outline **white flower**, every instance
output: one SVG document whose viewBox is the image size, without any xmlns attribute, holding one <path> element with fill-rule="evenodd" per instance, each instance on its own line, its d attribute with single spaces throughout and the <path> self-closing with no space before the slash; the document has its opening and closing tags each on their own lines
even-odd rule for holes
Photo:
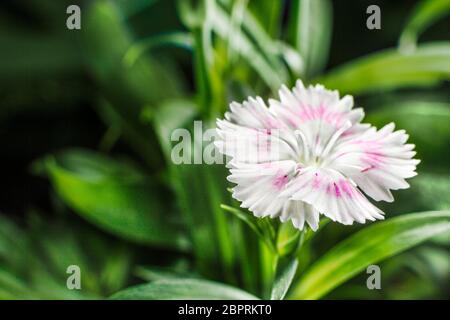
<svg viewBox="0 0 450 320">
<path fill-rule="evenodd" d="M 292 91 L 283 86 L 279 92 L 280 100 L 269 100 L 269 108 L 260 97 L 250 98 L 241 104 L 232 102 L 224 120 L 217 121 L 219 139 L 215 144 L 221 152 L 231 158 L 228 164 L 231 174 L 227 179 L 236 185 L 233 190 L 233 197 L 242 202 L 241 207 L 247 208 L 257 217 L 278 217 L 283 221 L 291 220 L 296 228 L 303 229 L 305 220 L 314 231 L 318 228 L 319 213 L 342 224 L 363 223 L 367 220 L 383 219 L 383 212 L 372 204 L 362 192 L 377 201 L 394 201 L 390 190 L 404 189 L 410 186 L 404 179 L 413 177 L 419 160 L 412 159 L 416 153 L 413 144 L 406 144 L 408 137 L 404 130 L 394 131 L 394 124 L 390 123 L 379 130 L 368 124 L 360 124 L 364 114 L 361 108 L 353 109 L 353 98 L 347 95 L 340 99 L 338 91 L 329 91 L 320 85 L 305 87 L 299 80 Z"/>
</svg>

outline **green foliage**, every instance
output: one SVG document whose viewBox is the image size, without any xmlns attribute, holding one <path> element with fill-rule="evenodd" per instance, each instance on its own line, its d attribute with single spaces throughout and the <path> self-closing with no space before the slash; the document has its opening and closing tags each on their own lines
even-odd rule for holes
<svg viewBox="0 0 450 320">
<path fill-rule="evenodd" d="M 218 300 L 254 300 L 258 299 L 250 294 L 236 288 L 209 281 L 197 279 L 171 279 L 161 280 L 127 289 L 114 295 L 112 299 L 131 300 L 162 300 L 166 299 L 171 300 L 195 300 L 199 299 Z"/>
<path fill-rule="evenodd" d="M 46 158 L 38 165 L 43 166 L 59 196 L 69 207 L 91 222 L 103 229 L 126 239 L 146 244 L 171 248 L 186 249 L 188 244 L 181 231 L 179 218 L 171 214 L 171 207 L 159 202 L 160 192 L 138 168 L 128 163 L 115 161 L 99 154 L 82 150 L 68 150 Z"/>
<path fill-rule="evenodd" d="M 372 225 L 353 235 L 339 244 L 328 252 L 307 270 L 294 289 L 291 298 L 300 299 L 315 299 L 319 298 L 343 282 L 361 271 L 367 266 L 375 263 L 418 244 L 434 236 L 450 232 L 450 211 L 438 211 L 405 215 Z"/>
<path fill-rule="evenodd" d="M 407 51 L 411 51 L 415 49 L 417 40 L 421 33 L 425 31 L 430 26 L 450 13 L 450 0 L 427 0 L 425 1 L 421 1 L 417 4 L 410 17 L 400 37 L 399 42 L 400 49 Z"/>
<path fill-rule="evenodd" d="M 131 255 L 129 249 L 123 245 L 117 245 L 113 250 L 104 238 L 78 225 L 70 225 L 64 220 L 50 223 L 42 221 L 37 215 L 31 215 L 26 228 L 22 228 L 6 218 L 0 216 L 0 299 L 95 299 L 107 296 L 123 287 L 128 280 L 131 262 Z M 68 290 L 66 286 L 67 276 L 66 270 L 69 265 L 75 265 L 80 266 L 82 290 Z M 78 236 L 83 233 L 83 238 Z"/>
<path fill-rule="evenodd" d="M 290 30 L 293 44 L 304 60 L 305 65 L 304 76 L 308 78 L 315 75 L 323 69 L 327 61 L 328 56 L 332 30 L 332 7 L 330 1 L 326 0 L 297 0 L 292 3 L 293 6 L 290 24 Z"/>
<path fill-rule="evenodd" d="M 291 284 L 297 270 L 298 264 L 298 260 L 292 257 L 283 263 L 280 260 L 278 263 L 276 275 L 273 285 L 271 293 L 271 300 L 282 300 L 285 296 Z"/>
<path fill-rule="evenodd" d="M 331 71 L 327 75 L 317 78 L 314 82 L 321 83 L 327 87 L 338 89 L 343 93 L 349 93 L 356 94 L 408 87 L 419 87 L 436 85 L 442 81 L 450 79 L 450 43 L 446 42 L 439 43 L 430 43 L 421 45 L 412 53 L 402 53 L 395 49 L 388 49 L 381 52 L 369 55 L 350 62 Z"/>
</svg>

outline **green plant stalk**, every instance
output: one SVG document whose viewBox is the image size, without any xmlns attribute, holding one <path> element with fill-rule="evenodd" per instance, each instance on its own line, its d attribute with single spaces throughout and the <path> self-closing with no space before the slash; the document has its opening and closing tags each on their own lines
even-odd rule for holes
<svg viewBox="0 0 450 320">
<path fill-rule="evenodd" d="M 209 104 L 211 100 L 211 90 L 210 83 L 208 75 L 208 68 L 206 64 L 205 52 L 204 45 L 204 33 L 203 28 L 197 27 L 191 31 L 193 35 L 194 43 L 194 73 L 195 79 L 198 95 L 198 103 L 200 107 L 200 111 L 202 114 L 206 114 L 208 109 Z"/>
<path fill-rule="evenodd" d="M 235 222 L 235 233 L 237 248 L 239 255 L 239 265 L 241 269 L 241 273 L 242 281 L 244 288 L 248 291 L 252 293 L 257 293 L 257 288 L 255 279 L 254 274 L 255 268 L 254 270 L 255 264 L 251 262 L 253 261 L 252 253 L 252 249 L 254 242 L 251 238 L 252 234 L 249 234 L 246 230 L 244 224 L 240 221 L 234 218 Z"/>
<path fill-rule="evenodd" d="M 262 298 L 270 297 L 270 293 L 275 274 L 275 271 L 277 256 L 273 251 L 273 250 L 269 248 L 265 242 L 261 241 L 259 242 L 260 264 L 261 294 Z"/>
</svg>

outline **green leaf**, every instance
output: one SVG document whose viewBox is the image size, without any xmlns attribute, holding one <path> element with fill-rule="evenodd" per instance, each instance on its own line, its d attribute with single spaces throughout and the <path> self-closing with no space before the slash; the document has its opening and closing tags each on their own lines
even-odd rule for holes
<svg viewBox="0 0 450 320">
<path fill-rule="evenodd" d="M 282 1 L 255 1 L 241 0 L 241 2 L 246 2 L 248 6 L 247 13 L 253 16 L 254 21 L 258 23 L 261 27 L 264 32 L 269 36 L 274 37 L 278 37 L 282 26 L 281 20 L 283 19 L 283 10 L 286 4 Z"/>
<path fill-rule="evenodd" d="M 171 184 L 177 197 L 178 206 L 188 224 L 190 231 L 197 263 L 201 273 L 212 277 L 223 272 L 227 273 L 227 280 L 232 281 L 235 275 L 231 270 L 234 260 L 235 251 L 233 247 L 232 235 L 228 225 L 228 216 L 220 209 L 220 204 L 229 201 L 230 196 L 226 190 L 226 170 L 222 165 L 214 164 L 209 165 L 203 164 L 194 164 L 194 153 L 202 158 L 202 145 L 210 143 L 203 140 L 202 134 L 206 128 L 200 122 L 201 130 L 191 123 L 195 105 L 191 102 L 178 100 L 178 103 L 163 103 L 151 119 L 156 129 L 162 148 L 165 152 L 166 160 L 169 165 L 169 172 L 171 179 Z M 184 150 L 192 163 L 174 164 L 172 157 L 172 144 L 186 143 Z M 184 134 L 179 141 L 171 141 L 171 134 L 176 129 L 180 129 Z M 223 264 L 224 268 L 217 268 L 217 264 Z"/>
<path fill-rule="evenodd" d="M 0 215 L 0 297 L 5 297 L 17 299 L 96 299 L 106 296 L 123 288 L 125 283 L 128 278 L 132 252 L 130 247 L 94 232 L 89 228 L 85 228 L 73 221 L 68 222 L 52 215 L 38 215 L 34 212 L 27 217 L 27 226 L 22 228 L 18 226 L 5 216 Z M 81 276 L 82 290 L 67 290 L 67 268 L 71 265 L 78 265 L 82 271 Z"/>
<path fill-rule="evenodd" d="M 138 266 L 134 273 L 139 278 L 149 282 L 154 281 L 171 279 L 192 278 L 198 278 L 198 276 L 192 272 L 188 272 L 187 270 L 183 270 L 179 267 L 166 267 L 144 266 Z"/>
<path fill-rule="evenodd" d="M 296 299 L 318 299 L 336 287 L 360 272 L 366 267 L 417 245 L 437 235 L 450 232 L 450 210 L 409 214 L 371 225 L 351 236 L 330 250 L 310 267 L 293 290 L 291 298 Z"/>
<path fill-rule="evenodd" d="M 151 37 L 147 39 L 142 40 L 134 45 L 128 49 L 123 59 L 126 66 L 131 67 L 138 59 L 144 52 L 160 46 L 165 46 L 170 45 L 182 48 L 192 49 L 192 38 L 190 34 L 182 32 L 175 32 L 171 33 L 163 34 Z"/>
<path fill-rule="evenodd" d="M 418 3 L 414 9 L 400 37 L 399 44 L 401 50 L 406 52 L 415 50 L 418 37 L 430 26 L 450 13 L 450 0 L 423 0 Z"/>
<path fill-rule="evenodd" d="M 417 178 L 414 179 L 414 187 L 418 192 L 418 196 L 420 201 L 432 207 L 436 210 L 450 210 L 450 175 L 428 173 L 424 174 L 420 174 Z"/>
<path fill-rule="evenodd" d="M 429 86 L 438 84 L 442 80 L 450 79 L 450 42 L 441 42 L 439 43 L 430 43 L 421 45 L 412 53 L 408 54 L 400 52 L 396 49 L 390 49 L 375 53 L 355 60 L 334 69 L 325 75 L 314 80 L 331 89 L 337 89 L 344 93 L 359 94 L 373 91 L 393 89 L 405 87 L 410 87 Z"/>
<path fill-rule="evenodd" d="M 253 215 L 249 212 L 245 213 L 238 209 L 231 207 L 227 205 L 221 204 L 220 207 L 224 210 L 233 214 L 234 215 L 250 227 L 255 233 L 267 246 L 274 254 L 277 250 L 275 243 L 276 240 L 272 225 L 268 221 L 269 218 L 258 218 Z"/>
<path fill-rule="evenodd" d="M 245 59 L 245 60 L 259 75 L 264 82 L 275 92 L 278 90 L 282 83 L 286 82 L 286 76 L 283 72 L 282 65 L 278 68 L 269 63 L 264 55 L 261 54 L 260 50 L 241 29 L 236 31 L 229 40 L 229 46 Z M 209 15 L 213 30 L 223 39 L 228 39 L 229 35 L 229 31 L 232 27 L 232 22 L 226 11 L 217 5 L 212 6 Z M 257 28 L 257 24 L 253 23 L 251 26 L 253 30 Z M 271 52 L 265 52 L 267 56 L 271 56 Z"/>
<path fill-rule="evenodd" d="M 271 296 L 270 300 L 282 300 L 285 296 L 293 280 L 297 270 L 298 265 L 298 261 L 295 257 L 291 258 L 284 265 L 280 260 L 278 263 L 275 280 L 272 287 Z"/>
<path fill-rule="evenodd" d="M 147 9 L 158 2 L 158 0 L 114 0 L 114 2 L 120 9 L 121 14 L 127 18 L 129 18 L 133 16 L 138 14 L 146 9 Z"/>
<path fill-rule="evenodd" d="M 45 158 L 43 163 L 45 170 L 58 194 L 65 203 L 80 215 L 104 230 L 132 241 L 151 245 L 181 249 L 186 249 L 187 243 L 181 231 L 180 225 L 175 222 L 176 218 L 169 212 L 170 208 L 162 203 L 162 195 L 160 190 L 150 183 L 150 179 L 135 166 L 124 162 L 115 161 L 100 154 L 83 150 L 66 150 L 56 155 Z"/>
<path fill-rule="evenodd" d="M 130 288 L 113 295 L 111 299 L 126 300 L 257 300 L 258 298 L 248 293 L 236 288 L 223 284 L 205 280 L 193 279 L 167 279 L 155 281 L 151 283 Z"/>
<path fill-rule="evenodd" d="M 259 223 L 258 222 L 258 218 L 249 213 L 245 213 L 240 210 L 233 207 L 231 207 L 227 205 L 221 204 L 221 208 L 226 211 L 231 213 L 248 225 L 259 237 L 264 238 L 263 232 Z"/>
<path fill-rule="evenodd" d="M 83 27 L 81 31 L 83 52 L 94 80 L 101 91 L 101 103 L 96 106 L 101 117 L 108 127 L 117 127 L 129 145 L 140 156 L 145 160 L 147 165 L 154 170 L 163 166 L 162 159 L 153 128 L 149 126 L 143 126 L 140 117 L 143 106 L 155 106 L 165 99 L 183 96 L 184 90 L 183 77 L 179 74 L 179 69 L 175 63 L 166 59 L 157 59 L 149 54 L 142 55 L 131 65 L 124 63 L 124 57 L 135 42 L 129 27 L 125 22 L 119 7 L 112 1 L 96 0 L 90 2 L 83 12 Z"/>
<path fill-rule="evenodd" d="M 35 32 L 11 31 L 13 27 L 0 25 L 1 29 L 0 34 L 2 41 L 2 50 L 0 53 L 0 81 L 7 84 L 16 80 L 49 78 L 63 74 L 74 74 L 79 70 L 84 68 L 83 57 L 73 44 L 78 40 L 77 36 L 69 33 L 64 37 Z"/>
<path fill-rule="evenodd" d="M 181 78 L 175 68 L 163 63 L 148 55 L 139 59 L 132 66 L 124 64 L 124 57 L 128 51 L 134 44 L 134 40 L 122 18 L 120 8 L 112 1 L 96 0 L 91 3 L 83 13 L 82 42 L 90 69 L 98 82 L 102 85 L 103 91 L 115 101 L 126 104 L 125 112 L 133 114 L 136 109 L 146 104 L 155 104 L 165 98 L 179 96 L 184 90 Z M 134 107 L 133 103 L 138 105 Z"/>
<path fill-rule="evenodd" d="M 248 2 L 246 0 L 242 0 L 234 3 L 233 11 L 237 7 L 242 7 L 242 30 L 243 28 L 242 36 L 246 36 L 248 33 L 248 39 L 254 39 L 255 44 L 260 50 L 265 59 L 267 59 L 268 63 L 280 74 L 281 79 L 287 80 L 288 75 L 285 67 L 280 58 L 287 50 L 292 49 L 280 41 L 275 41 L 267 31 L 279 26 L 270 26 L 267 22 L 267 18 L 264 18 L 263 25 L 261 22 L 252 12 L 251 8 L 244 8 L 247 3 L 250 7 L 255 6 L 255 2 L 246 3 Z M 272 16 L 268 19 L 275 21 L 280 18 L 279 10 L 281 9 L 281 5 L 276 0 L 269 5 L 266 3 L 261 3 L 259 9 L 263 8 L 268 11 L 267 14 Z M 240 41 L 234 39 L 235 33 L 242 31 L 238 28 L 237 30 L 233 29 L 229 31 L 229 41 Z M 291 52 L 287 54 L 287 58 L 292 60 L 291 58 L 295 59 L 294 53 Z M 234 49 L 239 54 L 238 44 Z"/>
<path fill-rule="evenodd" d="M 290 22 L 290 30 L 293 46 L 297 48 L 304 61 L 304 69 L 305 76 L 309 78 L 315 75 L 324 68 L 328 58 L 330 44 L 332 31 L 332 7 L 330 1 L 326 0 L 294 0 L 292 3 L 292 13 Z"/>
</svg>

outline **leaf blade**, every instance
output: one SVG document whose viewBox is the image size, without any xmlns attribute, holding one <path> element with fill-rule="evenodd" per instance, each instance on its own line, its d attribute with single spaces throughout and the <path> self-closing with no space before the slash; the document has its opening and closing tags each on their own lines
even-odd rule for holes
<svg viewBox="0 0 450 320">
<path fill-rule="evenodd" d="M 167 213 L 168 208 L 158 198 L 158 191 L 138 168 L 129 164 L 111 159 L 94 152 L 78 149 L 64 150 L 55 156 L 50 156 L 41 161 L 46 174 L 49 178 L 61 199 L 77 213 L 95 225 L 108 232 L 135 242 L 185 250 L 187 245 L 178 225 L 171 222 Z"/>
<path fill-rule="evenodd" d="M 298 0 L 293 2 L 294 12 L 290 22 L 291 26 L 292 41 L 303 59 L 305 64 L 305 76 L 308 77 L 315 75 L 323 69 L 327 61 L 330 46 L 332 29 L 332 8 L 331 3 L 327 0 Z"/>
<path fill-rule="evenodd" d="M 450 0 L 429 0 L 419 2 L 413 11 L 399 39 L 399 49 L 406 51 L 412 51 L 415 47 L 419 36 L 431 25 L 447 15 L 450 14 Z"/>
<path fill-rule="evenodd" d="M 295 276 L 298 265 L 298 261 L 295 257 L 289 260 L 286 265 L 280 265 L 279 261 L 279 267 L 277 267 L 277 272 L 275 280 L 272 288 L 270 300 L 282 300 L 285 296 Z"/>
<path fill-rule="evenodd" d="M 377 223 L 364 229 L 343 241 L 328 252 L 308 269 L 292 293 L 291 298 L 298 299 L 316 299 L 321 297 L 362 270 L 368 265 L 375 263 L 418 244 L 434 236 L 450 231 L 450 211 L 432 211 L 406 215 Z"/>
<path fill-rule="evenodd" d="M 358 94 L 380 90 L 390 90 L 405 87 L 411 87 L 430 86 L 435 85 L 441 81 L 450 78 L 450 42 L 435 42 L 420 46 L 415 52 L 408 54 L 400 52 L 396 49 L 387 49 L 355 60 L 332 70 L 324 76 L 315 79 L 316 82 L 320 83 L 329 88 L 336 89 L 344 93 Z"/>
<path fill-rule="evenodd" d="M 166 279 L 126 289 L 112 296 L 111 299 L 124 300 L 200 300 L 257 300 L 258 298 L 248 293 L 236 288 L 227 285 L 205 280 L 195 279 Z"/>
</svg>

